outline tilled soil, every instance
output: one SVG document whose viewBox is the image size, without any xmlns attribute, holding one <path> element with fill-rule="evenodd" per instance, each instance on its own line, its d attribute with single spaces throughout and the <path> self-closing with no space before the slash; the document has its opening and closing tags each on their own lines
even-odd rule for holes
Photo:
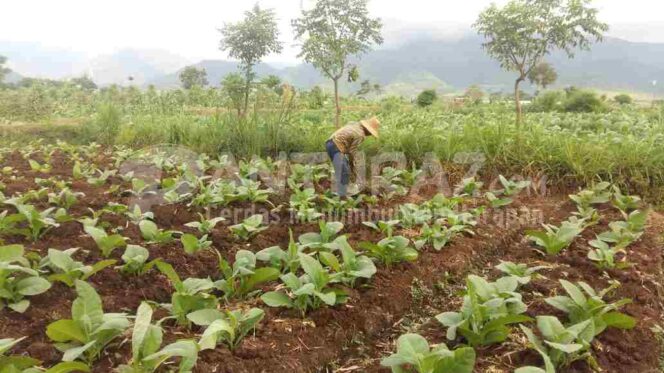
<svg viewBox="0 0 664 373">
<path fill-rule="evenodd" d="M 628 260 L 634 264 L 629 269 L 600 271 L 587 258 L 588 240 L 607 228 L 609 222 L 620 219 L 620 215 L 608 205 L 600 208 L 602 219 L 598 225 L 588 229 L 573 245 L 558 256 L 546 257 L 538 253 L 524 236 L 524 230 L 538 227 L 543 222 L 557 224 L 571 215 L 575 208 L 564 193 L 545 196 L 521 196 L 511 205 L 498 211 L 489 211 L 474 230 L 476 234 L 457 237 L 440 251 L 426 248 L 416 262 L 396 265 L 390 268 L 381 266 L 372 280 L 350 291 L 349 301 L 344 305 L 311 311 L 304 320 L 296 312 L 266 307 L 256 298 L 233 303 L 230 307 L 262 307 L 267 315 L 254 334 L 245 338 L 233 353 L 223 346 L 201 352 L 195 372 L 385 372 L 378 362 L 394 349 L 394 340 L 405 331 L 417 331 L 433 343 L 445 342 L 445 330 L 430 318 L 440 312 L 459 310 L 465 276 L 472 273 L 494 278 L 500 275 L 493 267 L 502 260 L 551 266 L 522 290 L 530 316 L 549 314 L 562 316 L 544 302 L 544 298 L 562 292 L 557 280 L 585 281 L 597 289 L 606 287 L 612 278 L 623 284 L 610 296 L 612 300 L 628 297 L 634 300 L 622 310 L 638 320 L 637 328 L 626 331 L 610 329 L 596 339 L 592 351 L 605 372 L 658 372 L 660 365 L 660 337 L 653 328 L 662 321 L 662 256 L 660 236 L 664 230 L 664 216 L 652 212 L 643 238 L 628 248 Z M 0 311 L 0 338 L 28 337 L 12 350 L 42 360 L 46 367 L 56 363 L 62 358 L 45 334 L 46 325 L 56 320 L 69 317 L 75 291 L 58 282 L 47 292 L 31 298 L 31 307 L 22 315 L 6 309 Z M 91 277 L 90 281 L 102 297 L 105 311 L 134 314 L 141 301 L 168 303 L 173 289 L 167 279 L 156 270 L 141 276 L 127 276 L 110 267 Z M 163 245 L 145 245 L 137 227 L 118 216 L 104 215 L 102 219 L 114 227 L 122 227 L 122 233 L 131 243 L 148 247 L 152 258 L 160 258 L 172 264 L 181 277 L 219 278 L 216 255 L 208 250 L 186 256 L 179 242 Z M 228 231 L 228 222 L 219 224 L 211 235 L 214 245 L 226 259 L 232 260 L 238 249 L 256 251 L 274 245 L 287 246 L 291 228 L 294 235 L 317 230 L 316 224 L 289 224 L 287 211 L 277 213 L 282 222 L 273 224 L 247 244 L 236 241 Z M 6 244 L 21 243 L 30 251 L 45 255 L 49 248 L 61 249 L 80 248 L 75 258 L 89 264 L 102 259 L 92 239 L 86 235 L 78 222 L 70 222 L 50 231 L 38 242 L 32 243 L 19 236 L 2 237 Z M 519 366 L 541 363 L 536 354 L 526 349 L 525 338 L 516 327 L 507 342 L 478 350 L 477 372 L 511 372 Z M 13 166 L 23 179 L 0 178 L 6 184 L 5 195 L 37 188 L 33 178 L 55 176 L 70 179 L 72 164 L 60 155 L 54 155 L 51 174 L 34 173 L 20 155 L 14 154 L 5 158 L 2 166 Z M 70 211 L 73 216 L 89 215 L 87 208 L 100 209 L 110 201 L 128 203 L 128 198 L 111 196 L 106 192 L 112 183 L 122 184 L 122 179 L 114 178 L 102 188 L 92 187 L 84 181 L 75 181 L 72 189 L 86 194 Z M 153 207 L 155 219 L 160 228 L 193 233 L 185 224 L 197 219 L 197 210 L 178 204 Z M 130 359 L 130 330 L 110 345 L 92 369 L 96 372 L 107 372 Z M 361 241 L 379 241 L 382 236 L 359 223 L 343 228 L 354 248 Z M 202 330 L 190 330 L 167 323 L 165 341 L 197 336 Z M 591 372 L 586 363 L 578 362 L 567 372 Z M 537 219 L 510 220 L 508 211 L 523 216 L 541 216 L 544 221 Z M 123 250 L 116 250 L 111 257 L 119 260 Z M 275 282 L 265 288 L 275 288 Z M 406 200 L 390 202 L 395 205 Z M 407 236 L 414 232 L 402 231 Z"/>
</svg>

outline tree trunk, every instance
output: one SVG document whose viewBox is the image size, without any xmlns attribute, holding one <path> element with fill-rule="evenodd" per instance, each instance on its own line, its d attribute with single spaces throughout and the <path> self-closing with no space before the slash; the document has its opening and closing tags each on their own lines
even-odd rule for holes
<svg viewBox="0 0 664 373">
<path fill-rule="evenodd" d="M 246 76 L 245 93 L 243 109 L 243 116 L 245 116 L 246 117 L 248 110 L 249 97 L 250 87 L 250 77 L 248 73 Z"/>
<path fill-rule="evenodd" d="M 522 108 L 520 100 L 520 91 L 519 87 L 521 83 L 524 79 L 523 75 L 516 80 L 515 84 L 515 88 L 514 95 L 515 93 L 516 113 L 516 122 L 517 128 L 520 128 L 522 123 Z"/>
<path fill-rule="evenodd" d="M 336 128 L 340 128 L 340 121 L 341 109 L 339 99 L 338 84 L 338 80 L 339 78 L 335 79 L 333 79 L 334 85 L 335 105 L 336 109 L 335 118 L 335 122 Z"/>
</svg>

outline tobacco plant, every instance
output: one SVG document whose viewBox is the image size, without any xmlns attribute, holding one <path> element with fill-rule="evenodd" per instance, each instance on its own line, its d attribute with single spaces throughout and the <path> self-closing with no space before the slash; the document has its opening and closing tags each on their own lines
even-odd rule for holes
<svg viewBox="0 0 664 373">
<path fill-rule="evenodd" d="M 30 305 L 30 301 L 25 298 L 43 293 L 50 289 L 51 283 L 40 276 L 39 272 L 32 268 L 29 261 L 24 256 L 24 247 L 21 245 L 10 245 L 6 246 L 0 246 L 0 310 L 6 306 L 16 312 L 24 313 Z"/>
<path fill-rule="evenodd" d="M 475 365 L 476 354 L 473 348 L 469 347 L 461 347 L 451 350 L 443 343 L 431 347 L 425 338 L 417 334 L 408 333 L 400 336 L 396 342 L 397 352 L 381 360 L 381 365 L 390 368 L 393 373 L 405 373 L 409 372 L 424 373 L 472 373 Z"/>
<path fill-rule="evenodd" d="M 229 227 L 234 236 L 243 241 L 247 241 L 253 237 L 267 228 L 266 226 L 261 226 L 263 219 L 263 214 L 256 214 L 245 219 L 240 223 Z"/>
<path fill-rule="evenodd" d="M 163 342 L 163 330 L 159 322 L 155 324 L 152 323 L 153 310 L 148 303 L 142 302 L 138 309 L 134 323 L 131 341 L 132 353 L 132 357 L 128 365 L 121 365 L 118 369 L 118 373 L 149 373 L 156 372 L 161 365 L 174 358 L 179 357 L 180 361 L 177 370 L 181 373 L 187 373 L 191 372 L 195 365 L 198 357 L 199 347 L 197 343 L 191 340 L 179 340 L 160 349 Z"/>
<path fill-rule="evenodd" d="M 530 317 L 524 315 L 527 306 L 522 302 L 522 296 L 517 292 L 518 282 L 516 278 L 510 276 L 501 278 L 493 282 L 489 282 L 479 276 L 469 275 L 466 281 L 466 293 L 463 299 L 463 305 L 460 312 L 445 312 L 436 316 L 437 320 L 447 328 L 447 340 L 455 340 L 460 333 L 470 346 L 484 346 L 502 342 L 506 339 L 510 332 L 509 325 L 523 322 L 532 321 Z"/>
<path fill-rule="evenodd" d="M 299 257 L 300 253 L 304 253 L 304 248 L 295 242 L 292 231 L 289 228 L 289 243 L 287 249 L 283 250 L 278 246 L 269 247 L 256 253 L 256 259 L 263 262 L 269 263 L 271 267 L 278 269 L 282 273 L 288 272 L 295 273 L 300 268 Z"/>
<path fill-rule="evenodd" d="M 418 257 L 418 251 L 414 248 L 410 246 L 410 241 L 408 238 L 401 236 L 391 236 L 383 239 L 377 243 L 367 242 L 360 243 L 360 248 L 366 251 L 368 255 L 380 261 L 389 267 L 394 264 L 404 261 L 415 261 Z"/>
<path fill-rule="evenodd" d="M 91 236 L 97 245 L 101 252 L 103 257 L 108 258 L 115 249 L 124 248 L 126 245 L 126 238 L 118 234 L 108 235 L 103 229 L 88 225 L 84 227 L 84 231 L 90 236 Z"/>
<path fill-rule="evenodd" d="M 184 250 L 187 254 L 192 255 L 202 250 L 209 249 L 212 245 L 212 241 L 208 240 L 208 236 L 204 235 L 199 238 L 192 234 L 185 233 L 180 238 L 181 243 L 183 246 Z"/>
<path fill-rule="evenodd" d="M 632 210 L 638 209 L 641 203 L 641 197 L 634 195 L 624 195 L 618 187 L 614 185 L 613 188 L 613 197 L 612 202 L 613 206 L 620 210 L 624 214 L 628 213 Z"/>
<path fill-rule="evenodd" d="M 399 219 L 403 227 L 409 228 L 429 222 L 433 217 L 430 210 L 425 207 L 421 207 L 415 204 L 409 203 L 399 206 Z"/>
<path fill-rule="evenodd" d="M 598 366 L 590 351 L 590 345 L 595 335 L 593 324 L 590 319 L 583 321 L 566 328 L 555 316 L 537 316 L 537 325 L 541 335 L 540 339 L 531 329 L 523 325 L 519 325 L 530 343 L 530 347 L 538 352 L 543 359 L 545 368 L 529 367 L 518 368 L 514 373 L 556 373 L 556 369 L 567 367 L 576 361 L 585 359 L 593 368 Z"/>
<path fill-rule="evenodd" d="M 10 338 L 0 339 L 0 371 L 4 373 L 54 373 L 83 372 L 90 372 L 89 368 L 86 364 L 79 362 L 62 362 L 44 371 L 37 367 L 42 363 L 38 360 L 24 355 L 5 355 L 5 353 L 11 349 L 17 344 L 24 340 L 26 337 L 16 339 Z"/>
<path fill-rule="evenodd" d="M 188 317 L 190 321 L 197 325 L 207 327 L 203 333 L 199 342 L 200 350 L 215 349 L 217 344 L 224 344 L 231 350 L 235 349 L 246 335 L 256 328 L 265 315 L 264 311 L 258 308 L 252 308 L 245 311 L 239 309 L 237 310 L 221 312 L 215 309 L 200 310 L 189 314 Z"/>
<path fill-rule="evenodd" d="M 89 364 L 93 363 L 99 356 L 105 347 L 114 339 L 120 336 L 129 326 L 129 321 L 125 314 L 113 313 L 104 313 L 101 299 L 93 287 L 84 281 L 76 280 L 75 285 L 78 296 L 72 304 L 72 318 L 59 320 L 48 325 L 46 331 L 47 336 L 56 343 L 55 347 L 64 353 L 62 360 L 67 361 L 81 360 Z"/>
<path fill-rule="evenodd" d="M 360 278 L 365 279 L 370 279 L 377 271 L 373 262 L 368 256 L 359 255 L 352 249 L 345 236 L 341 236 L 333 242 L 335 250 L 341 252 L 341 262 L 334 253 L 324 251 L 319 253 L 320 261 L 334 271 L 330 282 L 334 283 L 338 282 L 354 288 L 356 280 Z"/>
<path fill-rule="evenodd" d="M 76 280 L 86 280 L 95 274 L 107 267 L 114 265 L 116 261 L 111 259 L 103 260 L 91 265 L 86 265 L 73 259 L 72 256 L 79 249 L 74 248 L 62 251 L 49 248 L 47 256 L 42 259 L 39 264 L 40 269 L 48 268 L 52 274 L 47 277 L 50 282 L 57 281 L 62 282 L 68 286 L 73 287 Z"/>
<path fill-rule="evenodd" d="M 544 231 L 527 230 L 526 235 L 539 246 L 544 249 L 544 252 L 548 255 L 556 255 L 569 246 L 578 235 L 580 235 L 583 229 L 580 222 L 574 222 L 564 221 L 560 227 L 557 227 L 553 225 L 543 224 Z"/>
<path fill-rule="evenodd" d="M 168 230 L 163 230 L 159 229 L 157 225 L 153 221 L 147 220 L 142 220 L 139 224 L 139 228 L 142 236 L 144 240 L 148 241 L 148 243 L 155 243 L 162 244 L 169 243 L 173 241 L 173 235 L 179 232 Z"/>
<path fill-rule="evenodd" d="M 372 222 L 363 222 L 362 224 L 375 230 L 378 231 L 387 237 L 391 237 L 393 235 L 394 227 L 398 225 L 401 222 L 398 220 L 391 220 L 389 221 L 377 221 L 376 223 Z"/>
<path fill-rule="evenodd" d="M 47 232 L 51 229 L 59 226 L 53 217 L 54 208 L 50 208 L 40 212 L 34 206 L 21 204 L 11 200 L 7 200 L 5 203 L 12 205 L 17 209 L 19 215 L 22 216 L 21 222 L 25 223 L 26 227 L 16 229 L 15 232 L 20 234 L 33 241 L 37 241 Z"/>
<path fill-rule="evenodd" d="M 278 269 L 271 267 L 266 267 L 256 268 L 256 256 L 253 252 L 246 250 L 239 250 L 236 254 L 234 262 L 232 266 L 218 253 L 219 266 L 223 279 L 219 280 L 214 283 L 215 287 L 223 292 L 226 300 L 243 297 L 255 291 L 261 284 L 278 279 L 280 274 Z"/>
<path fill-rule="evenodd" d="M 620 329 L 630 329 L 635 326 L 636 320 L 632 317 L 618 311 L 618 309 L 627 304 L 631 303 L 631 299 L 624 298 L 613 303 L 607 303 L 603 298 L 609 293 L 618 287 L 619 283 L 615 283 L 603 290 L 597 292 L 585 282 L 578 282 L 577 285 L 565 280 L 561 279 L 560 283 L 565 290 L 568 296 L 556 296 L 545 299 L 546 303 L 561 311 L 566 313 L 571 323 L 575 324 L 587 320 L 592 320 L 594 327 L 595 336 L 601 333 L 608 327 L 612 327 Z"/>
<path fill-rule="evenodd" d="M 518 264 L 508 261 L 500 261 L 502 262 L 494 267 L 507 275 L 514 277 L 520 285 L 524 285 L 529 284 L 533 277 L 542 277 L 538 273 L 539 270 L 551 268 L 547 266 L 541 266 L 529 267 L 525 264 Z"/>
<path fill-rule="evenodd" d="M 188 326 L 189 322 L 186 316 L 190 313 L 202 309 L 215 308 L 218 303 L 217 298 L 210 293 L 215 287 L 214 283 L 211 279 L 189 278 L 182 281 L 171 265 L 162 261 L 158 261 L 155 265 L 170 281 L 175 290 L 171 297 L 171 303 L 163 306 L 170 311 L 180 325 Z"/>
<path fill-rule="evenodd" d="M 304 249 L 308 249 L 316 252 L 321 251 L 330 251 L 330 245 L 337 235 L 344 227 L 341 222 L 326 222 L 320 219 L 319 224 L 319 233 L 315 232 L 310 232 L 299 235 L 298 240 Z"/>
<path fill-rule="evenodd" d="M 222 217 L 211 218 L 213 219 L 208 219 L 203 215 L 199 213 L 200 220 L 192 222 L 185 224 L 186 227 L 197 229 L 200 233 L 205 235 L 209 235 L 216 226 L 216 225 L 221 222 L 226 220 Z"/>
<path fill-rule="evenodd" d="M 265 293 L 260 297 L 263 302 L 271 307 L 279 307 L 294 308 L 300 311 L 303 317 L 309 309 L 317 309 L 325 305 L 332 306 L 346 302 L 347 295 L 341 290 L 328 287 L 331 281 L 331 277 L 328 271 L 324 269 L 320 262 L 315 258 L 307 254 L 300 254 L 300 264 L 305 274 L 299 277 L 292 273 L 287 273 L 279 277 L 285 286 L 285 291 L 274 291 Z"/>
<path fill-rule="evenodd" d="M 149 262 L 148 261 L 150 254 L 146 248 L 136 245 L 127 245 L 124 253 L 121 258 L 124 263 L 120 268 L 123 273 L 135 275 L 141 275 L 147 272 L 154 267 L 159 258 Z"/>
</svg>

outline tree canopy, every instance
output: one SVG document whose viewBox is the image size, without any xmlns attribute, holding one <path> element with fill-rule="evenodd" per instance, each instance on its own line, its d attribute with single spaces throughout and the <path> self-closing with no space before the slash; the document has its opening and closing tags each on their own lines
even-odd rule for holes
<svg viewBox="0 0 664 373">
<path fill-rule="evenodd" d="M 603 33 L 608 30 L 608 25 L 599 21 L 597 17 L 598 9 L 590 7 L 592 0 L 512 0 L 502 7 L 493 4 L 483 11 L 473 27 L 486 38 L 483 46 L 489 55 L 498 61 L 505 70 L 518 72 L 518 77 L 515 84 L 515 97 L 517 113 L 517 123 L 521 122 L 521 108 L 519 94 L 519 85 L 530 73 L 532 69 L 554 50 L 563 50 L 571 59 L 577 50 L 588 50 L 593 41 L 602 41 Z"/>
<path fill-rule="evenodd" d="M 333 81 L 335 90 L 336 118 L 336 123 L 339 127 L 340 110 L 338 87 L 339 80 L 347 70 L 353 71 L 348 61 L 349 57 L 365 53 L 375 44 L 382 44 L 383 40 L 381 35 L 382 23 L 380 19 L 371 17 L 367 8 L 368 0 L 317 0 L 312 10 L 304 10 L 301 17 L 292 21 L 296 38 L 302 41 L 299 57 L 310 63 L 327 77 Z M 349 77 L 357 80 L 358 75 L 355 70 Z"/>
</svg>

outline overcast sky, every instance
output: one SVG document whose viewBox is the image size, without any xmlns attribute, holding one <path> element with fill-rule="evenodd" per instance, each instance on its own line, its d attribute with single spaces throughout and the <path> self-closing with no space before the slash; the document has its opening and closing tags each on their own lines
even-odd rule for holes
<svg viewBox="0 0 664 373">
<path fill-rule="evenodd" d="M 241 19 L 244 11 L 250 8 L 256 0 L 53 0 L 4 0 L 0 17 L 0 40 L 40 43 L 45 46 L 69 49 L 86 53 L 91 56 L 108 53 L 124 48 L 141 48 L 164 49 L 194 60 L 205 58 L 225 58 L 224 54 L 218 50 L 219 28 L 226 22 L 234 22 Z M 445 34 L 466 29 L 473 22 L 480 11 L 492 2 L 488 0 L 371 0 L 370 7 L 372 14 L 382 18 L 389 27 L 385 31 L 386 41 L 395 42 L 403 38 L 412 38 L 426 30 Z M 595 0 L 595 5 L 601 9 L 601 19 L 612 25 L 611 35 L 635 41 L 664 42 L 664 2 L 660 0 Z M 268 60 L 272 62 L 294 62 L 297 50 L 292 39 L 290 20 L 298 16 L 302 5 L 306 7 L 314 0 L 259 0 L 261 6 L 276 9 L 286 47 L 282 56 L 271 56 Z"/>
</svg>

